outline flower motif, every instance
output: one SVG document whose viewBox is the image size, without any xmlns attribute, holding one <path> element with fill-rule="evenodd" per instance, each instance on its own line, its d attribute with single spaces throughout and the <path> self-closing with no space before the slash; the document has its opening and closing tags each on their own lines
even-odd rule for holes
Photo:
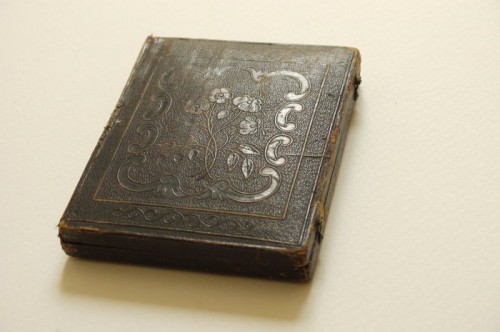
<svg viewBox="0 0 500 332">
<path fill-rule="evenodd" d="M 261 100 L 251 97 L 247 95 L 242 96 L 244 97 L 237 97 L 233 100 L 233 104 L 238 106 L 239 109 L 243 111 L 252 112 L 258 112 L 261 108 Z"/>
<path fill-rule="evenodd" d="M 246 135 L 251 134 L 255 134 L 260 126 L 262 120 L 258 119 L 257 119 L 253 116 L 248 116 L 242 121 L 241 121 L 240 125 L 239 125 L 241 129 L 239 130 L 241 134 Z"/>
<path fill-rule="evenodd" d="M 229 90 L 225 88 L 215 88 L 217 89 L 213 89 L 210 93 L 209 99 L 211 102 L 215 102 L 219 104 L 223 103 L 228 99 L 231 97 Z"/>
<path fill-rule="evenodd" d="M 197 100 L 190 99 L 186 104 L 184 108 L 184 111 L 188 113 L 195 114 L 199 114 L 209 109 L 210 105 L 206 99 L 195 99 Z"/>
</svg>

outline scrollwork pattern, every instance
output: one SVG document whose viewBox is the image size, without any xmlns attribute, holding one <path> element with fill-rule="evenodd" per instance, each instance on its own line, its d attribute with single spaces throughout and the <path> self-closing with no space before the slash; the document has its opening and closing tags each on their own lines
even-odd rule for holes
<svg viewBox="0 0 500 332">
<path fill-rule="evenodd" d="M 168 85 L 163 75 L 158 83 L 161 91 L 150 99 L 152 103 L 142 114 L 144 121 L 136 130 L 138 139 L 128 146 L 129 157 L 122 163 L 117 173 L 117 179 L 121 186 L 127 190 L 137 192 L 154 191 L 177 198 L 190 197 L 203 200 L 207 199 L 228 200 L 244 203 L 257 202 L 268 198 L 275 194 L 280 186 L 282 174 L 277 169 L 287 163 L 287 157 L 280 154 L 279 147 L 292 145 L 293 139 L 286 134 L 296 129 L 297 124 L 288 120 L 290 112 L 301 112 L 304 108 L 300 101 L 309 94 L 311 87 L 309 79 L 297 72 L 285 70 L 267 72 L 248 67 L 225 66 L 212 69 L 206 75 L 214 75 L 221 76 L 233 70 L 237 70 L 249 73 L 252 80 L 257 83 L 279 76 L 286 77 L 298 82 L 298 90 L 286 93 L 283 97 L 286 103 L 276 110 L 274 116 L 274 125 L 282 134 L 271 137 L 264 147 L 255 146 L 239 138 L 258 134 L 265 137 L 265 124 L 262 119 L 265 112 L 272 112 L 259 97 L 235 91 L 228 87 L 222 86 L 211 89 L 208 94 L 187 100 L 182 109 L 193 119 L 188 124 L 196 126 L 203 132 L 207 139 L 200 142 L 198 137 L 191 136 L 186 143 L 173 145 L 178 161 L 182 158 L 192 164 L 192 168 L 201 170 L 192 177 L 208 182 L 204 189 L 198 190 L 183 188 L 180 180 L 174 173 L 166 174 L 154 181 L 144 183 L 132 179 L 131 169 L 139 167 L 146 162 L 148 150 L 157 143 L 160 130 L 156 121 L 172 109 L 172 98 L 167 92 Z M 267 179 L 267 184 L 256 191 L 246 192 L 236 189 L 228 179 L 215 176 L 213 171 L 217 158 L 224 158 L 228 172 L 239 172 L 245 181 L 258 176 Z"/>
<path fill-rule="evenodd" d="M 128 209 L 118 208 L 113 210 L 113 215 L 116 217 L 124 217 L 133 222 L 136 221 L 144 221 L 152 224 L 156 224 L 164 226 L 187 226 L 196 229 L 212 229 L 223 228 L 249 230 L 255 227 L 255 223 L 251 221 L 242 222 L 240 220 L 212 215 L 207 218 L 195 213 L 186 213 L 178 211 L 161 211 L 157 209 L 150 208 L 148 209 L 135 207 L 135 208 Z"/>
<path fill-rule="evenodd" d="M 285 156 L 278 156 L 278 147 L 283 146 L 289 146 L 292 142 L 292 138 L 286 135 L 279 135 L 272 138 L 268 143 L 266 149 L 266 154 L 265 156 L 267 161 L 271 164 L 275 166 L 280 166 L 285 164 L 287 160 Z"/>
</svg>

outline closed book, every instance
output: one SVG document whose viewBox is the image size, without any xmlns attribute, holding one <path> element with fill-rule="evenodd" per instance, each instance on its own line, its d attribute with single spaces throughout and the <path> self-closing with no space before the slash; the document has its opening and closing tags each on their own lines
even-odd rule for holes
<svg viewBox="0 0 500 332">
<path fill-rule="evenodd" d="M 72 256 L 106 260 L 301 281 L 310 279 L 316 263 L 342 153 L 359 83 L 360 55 L 356 49 L 343 47 L 291 45 L 148 37 L 142 49 L 118 103 L 96 146 L 59 224 L 59 235 L 64 251 Z"/>
</svg>

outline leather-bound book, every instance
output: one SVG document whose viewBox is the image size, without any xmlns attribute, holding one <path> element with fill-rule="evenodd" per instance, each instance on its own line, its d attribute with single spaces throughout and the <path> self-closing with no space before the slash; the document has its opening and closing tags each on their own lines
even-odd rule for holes
<svg viewBox="0 0 500 332">
<path fill-rule="evenodd" d="M 342 47 L 291 45 L 148 37 L 115 109 L 93 152 L 59 225 L 59 235 L 64 251 L 71 256 L 282 279 L 307 280 L 312 276 L 322 240 L 329 208 L 359 82 L 360 56 L 357 49 Z"/>
</svg>

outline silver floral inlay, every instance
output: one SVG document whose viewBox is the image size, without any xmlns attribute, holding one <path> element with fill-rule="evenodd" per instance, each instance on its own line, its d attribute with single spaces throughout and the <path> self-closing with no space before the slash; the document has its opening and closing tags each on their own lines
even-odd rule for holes
<svg viewBox="0 0 500 332">
<path fill-rule="evenodd" d="M 250 112 L 256 112 L 260 111 L 261 107 L 261 100 L 246 95 L 242 97 L 237 97 L 233 100 L 233 104 L 237 106 L 239 110 Z"/>
<path fill-rule="evenodd" d="M 226 88 L 216 88 L 211 91 L 209 99 L 212 102 L 220 103 L 224 103 L 225 101 L 231 97 L 231 95 L 228 89 Z"/>
<path fill-rule="evenodd" d="M 243 135 L 253 134 L 257 133 L 258 130 L 261 126 L 261 119 L 254 116 L 246 116 L 243 121 L 241 121 L 239 126 L 240 128 L 239 132 Z"/>
</svg>

